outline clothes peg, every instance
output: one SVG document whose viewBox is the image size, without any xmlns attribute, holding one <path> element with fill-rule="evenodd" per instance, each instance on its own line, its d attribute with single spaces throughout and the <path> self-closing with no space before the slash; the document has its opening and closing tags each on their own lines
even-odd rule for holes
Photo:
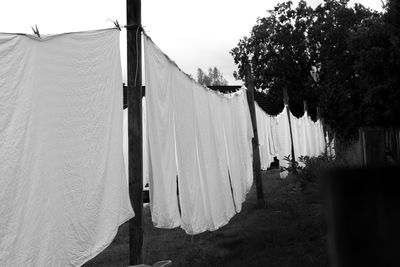
<svg viewBox="0 0 400 267">
<path fill-rule="evenodd" d="M 35 28 L 31 27 L 34 33 L 35 34 L 40 38 L 41 37 L 38 29 L 37 25 L 35 25 Z"/>
<path fill-rule="evenodd" d="M 118 20 L 114 21 L 116 22 L 113 21 L 113 22 L 116 28 L 117 27 L 121 32 L 121 28 L 118 22 Z"/>
</svg>

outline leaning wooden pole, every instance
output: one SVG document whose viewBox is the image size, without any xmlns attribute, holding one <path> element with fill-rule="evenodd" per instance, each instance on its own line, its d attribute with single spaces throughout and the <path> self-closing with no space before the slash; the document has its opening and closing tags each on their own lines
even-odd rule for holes
<svg viewBox="0 0 400 267">
<path fill-rule="evenodd" d="M 288 119 L 289 123 L 290 134 L 291 142 L 291 155 L 292 153 L 291 161 L 292 165 L 293 173 L 297 173 L 296 164 L 296 160 L 294 149 L 293 135 L 291 119 L 289 107 L 289 97 L 287 92 L 287 88 L 283 88 L 283 93 L 284 105 L 286 106 Z"/>
<path fill-rule="evenodd" d="M 142 195 L 143 189 L 142 142 L 142 77 L 141 64 L 142 60 L 141 53 L 141 0 L 126 0 L 127 20 L 127 79 L 128 83 L 127 88 L 128 118 L 128 139 L 129 161 L 129 191 L 131 203 L 135 212 L 135 216 L 129 223 L 129 247 L 130 265 L 140 264 L 143 263 L 142 249 L 143 241 L 143 199 Z"/>
<path fill-rule="evenodd" d="M 263 189 L 261 174 L 261 168 L 259 146 L 258 133 L 256 117 L 254 98 L 254 84 L 250 65 L 246 65 L 245 78 L 247 90 L 246 89 L 248 103 L 252 122 L 253 128 L 253 134 L 254 136 L 252 140 L 253 154 L 253 176 L 256 184 L 257 198 L 258 205 L 261 209 L 261 207 L 265 207 L 265 203 Z"/>
</svg>

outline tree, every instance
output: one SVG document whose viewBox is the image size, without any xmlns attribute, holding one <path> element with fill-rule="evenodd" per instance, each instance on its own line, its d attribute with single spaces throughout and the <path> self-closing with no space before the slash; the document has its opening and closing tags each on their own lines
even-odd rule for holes
<svg viewBox="0 0 400 267">
<path fill-rule="evenodd" d="M 391 126 L 400 126 L 400 115 L 400 75 L 399 73 L 400 65 L 400 3 L 395 0 L 391 0 L 386 3 L 384 14 L 376 14 L 362 21 L 359 27 L 354 30 L 349 40 L 349 44 L 351 51 L 355 58 L 353 68 L 357 77 L 356 81 L 360 95 L 361 103 L 359 109 L 359 113 L 364 125 L 382 126 L 386 127 Z"/>
<path fill-rule="evenodd" d="M 348 0 L 325 0 L 324 4 L 316 7 L 314 11 L 314 21 L 309 31 L 309 41 L 311 45 L 311 56 L 318 67 L 320 80 L 315 86 L 317 90 L 317 105 L 321 107 L 321 114 L 327 123 L 341 135 L 346 138 L 358 135 L 357 128 L 364 124 L 359 108 L 362 101 L 360 89 L 357 83 L 357 74 L 354 69 L 354 66 L 356 58 L 349 44 L 350 38 L 363 22 L 377 15 L 378 14 L 358 4 L 352 8 L 348 7 Z"/>
<path fill-rule="evenodd" d="M 209 68 L 208 70 L 208 74 L 207 74 L 200 68 L 197 69 L 197 81 L 201 84 L 208 86 L 226 85 L 228 84 L 227 80 L 223 77 L 223 74 L 215 67 L 213 68 Z"/>
<path fill-rule="evenodd" d="M 255 85 L 268 93 L 263 97 L 268 100 L 267 113 L 276 114 L 282 110 L 282 88 L 286 87 L 290 98 L 290 108 L 293 114 L 297 116 L 303 115 L 302 106 L 303 99 L 308 101 L 309 113 L 315 118 L 317 105 L 321 108 L 321 113 L 328 124 L 340 134 L 347 137 L 357 133 L 357 128 L 364 123 L 359 108 L 364 99 L 365 89 L 361 89 L 358 74 L 355 65 L 358 59 L 350 41 L 355 31 L 365 24 L 366 20 L 381 18 L 379 14 L 360 5 L 349 7 L 348 0 L 326 0 L 314 9 L 307 5 L 305 1 L 300 1 L 294 9 L 291 1 L 279 4 L 272 10 L 268 11 L 266 17 L 258 19 L 256 24 L 253 28 L 250 37 L 245 37 L 230 51 L 239 70 L 234 73 L 235 78 L 244 79 L 244 68 L 245 64 L 251 64 L 255 78 Z"/>
<path fill-rule="evenodd" d="M 278 114 L 282 109 L 282 88 L 286 87 L 291 98 L 291 109 L 297 116 L 301 112 L 302 102 L 306 93 L 306 86 L 312 82 L 309 73 L 312 64 L 307 49 L 308 45 L 307 32 L 312 20 L 310 14 L 313 10 L 302 0 L 296 9 L 292 9 L 293 3 L 289 1 L 278 5 L 272 10 L 268 11 L 267 16 L 263 18 L 258 18 L 256 25 L 253 27 L 250 38 L 245 37 L 240 41 L 237 47 L 231 50 L 235 62 L 238 66 L 239 70 L 233 75 L 238 79 L 244 79 L 245 64 L 249 63 L 252 65 L 253 73 L 255 77 L 255 86 L 268 91 L 269 108 L 268 112 L 271 114 Z"/>
</svg>

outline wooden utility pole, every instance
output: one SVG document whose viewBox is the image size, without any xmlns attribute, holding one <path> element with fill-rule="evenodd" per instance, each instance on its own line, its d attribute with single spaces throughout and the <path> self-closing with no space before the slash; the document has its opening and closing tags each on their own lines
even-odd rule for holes
<svg viewBox="0 0 400 267">
<path fill-rule="evenodd" d="M 258 133 L 256 117 L 254 98 L 254 86 L 253 79 L 251 71 L 251 67 L 247 63 L 245 71 L 245 78 L 247 90 L 246 89 L 248 103 L 252 122 L 253 130 L 253 134 L 254 136 L 252 140 L 253 154 L 253 178 L 256 183 L 258 207 L 260 208 L 265 207 L 265 203 L 263 189 L 261 174 L 261 168 L 259 146 Z"/>
<path fill-rule="evenodd" d="M 293 173 L 297 173 L 296 166 L 295 156 L 294 149 L 293 135 L 292 128 L 290 112 L 289 107 L 289 98 L 286 87 L 284 87 L 283 90 L 283 97 L 284 103 L 287 108 L 287 113 L 289 124 L 290 131 L 291 145 L 291 151 L 292 157 L 291 162 L 292 160 L 292 165 Z"/>
<path fill-rule="evenodd" d="M 143 263 L 142 247 L 143 243 L 143 186 L 142 145 L 142 77 L 141 64 L 142 60 L 141 53 L 141 0 L 126 0 L 127 18 L 127 82 L 128 124 L 128 139 L 129 161 L 129 191 L 131 203 L 135 212 L 135 216 L 129 223 L 129 245 L 130 265 L 140 264 Z"/>
</svg>

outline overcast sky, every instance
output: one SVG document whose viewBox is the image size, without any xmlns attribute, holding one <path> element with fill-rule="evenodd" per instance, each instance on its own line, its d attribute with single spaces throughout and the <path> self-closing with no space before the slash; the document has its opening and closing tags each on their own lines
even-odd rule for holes
<svg viewBox="0 0 400 267">
<path fill-rule="evenodd" d="M 236 68 L 229 52 L 243 36 L 248 35 L 257 18 L 266 14 L 266 10 L 273 8 L 281 0 L 204 0 L 200 1 L 188 0 L 142 0 L 142 23 L 147 33 L 158 46 L 187 73 L 195 76 L 197 67 L 204 69 L 215 66 L 222 71 L 230 85 L 241 84 L 233 79 L 232 73 Z M 13 32 L 32 33 L 30 26 L 37 24 L 41 34 L 46 34 L 107 28 L 114 26 L 108 19 L 117 20 L 125 26 L 126 18 L 125 0 L 11 0 L 7 1 L 1 0 L 0 5 L 0 32 Z M 126 79 L 126 33 L 124 29 L 121 33 L 121 51 L 124 81 Z M 350 3 L 357 2 L 376 10 L 381 10 L 381 0 L 354 0 Z M 319 5 L 323 0 L 312 0 L 307 2 L 313 6 Z"/>
</svg>

